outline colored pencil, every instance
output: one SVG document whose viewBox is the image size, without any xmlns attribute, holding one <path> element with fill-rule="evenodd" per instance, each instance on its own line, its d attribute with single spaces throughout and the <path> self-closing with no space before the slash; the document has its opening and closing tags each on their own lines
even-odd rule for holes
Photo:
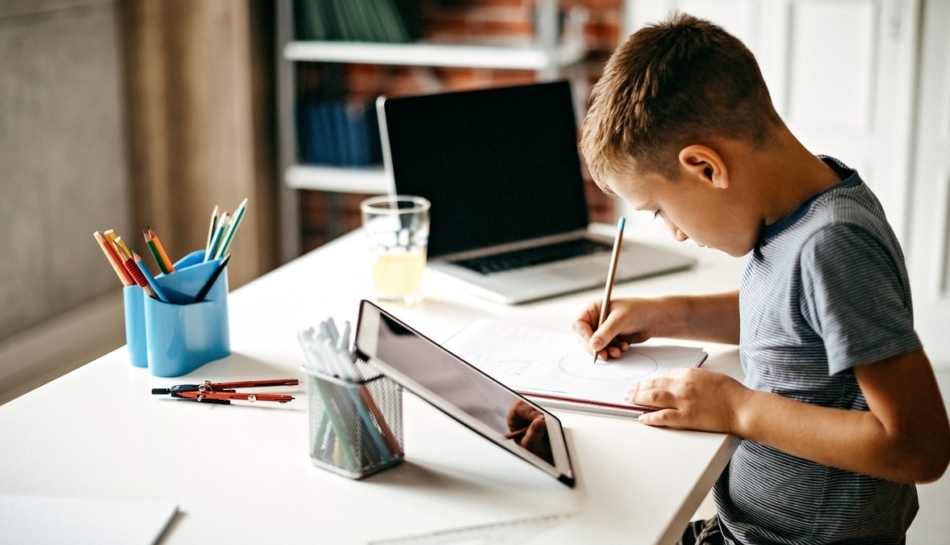
<svg viewBox="0 0 950 545">
<path fill-rule="evenodd" d="M 145 241 L 157 263 L 161 271 L 165 274 L 169 274 L 175 271 L 174 267 L 165 250 L 157 234 L 149 226 L 144 232 Z"/>
<path fill-rule="evenodd" d="M 218 220 L 218 216 L 219 206 L 215 205 L 210 221 L 209 228 L 207 236 L 206 245 L 206 251 L 210 247 L 211 241 L 215 232 Z"/>
<path fill-rule="evenodd" d="M 215 232 L 207 249 L 206 250 L 204 261 L 206 262 L 214 259 L 224 231 L 227 226 L 229 220 L 229 216 L 228 212 L 224 212 L 220 217 Z"/>
<path fill-rule="evenodd" d="M 136 284 L 134 280 L 125 268 L 108 239 L 100 231 L 96 231 L 93 236 L 106 256 L 117 275 L 124 286 L 128 286 Z"/>
<path fill-rule="evenodd" d="M 216 259 L 226 254 L 228 250 L 235 233 L 237 230 L 245 213 L 246 209 L 247 198 L 245 198 L 236 210 L 226 229 L 223 241 L 219 246 L 215 253 L 214 258 Z"/>
<path fill-rule="evenodd" d="M 112 244 L 121 258 L 124 267 L 135 281 L 135 283 L 143 289 L 149 296 L 158 299 L 157 295 L 147 281 L 140 268 L 136 263 L 132 254 L 125 245 L 120 237 L 116 237 Z"/>
<path fill-rule="evenodd" d="M 133 252 L 133 256 L 135 263 L 139 268 L 148 285 L 155 294 L 159 300 L 165 303 L 169 303 L 169 300 L 155 280 L 153 276 L 140 256 L 139 256 Z"/>
<path fill-rule="evenodd" d="M 621 217 L 618 222 L 617 230 L 610 261 L 604 294 L 599 315 L 598 324 L 598 328 L 603 325 L 609 310 L 611 293 L 615 280 L 615 275 L 620 253 L 625 225 L 625 218 Z M 593 363 L 596 364 L 598 360 L 598 353 L 594 353 Z"/>
<path fill-rule="evenodd" d="M 195 302 L 198 303 L 203 301 L 218 278 L 221 273 L 226 267 L 231 254 L 227 254 L 209 278 L 195 297 Z"/>
</svg>

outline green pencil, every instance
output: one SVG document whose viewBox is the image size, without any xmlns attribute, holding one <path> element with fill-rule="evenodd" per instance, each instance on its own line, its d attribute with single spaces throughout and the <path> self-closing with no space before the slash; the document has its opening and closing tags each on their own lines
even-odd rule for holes
<svg viewBox="0 0 950 545">
<path fill-rule="evenodd" d="M 219 243 L 217 249 L 213 258 L 216 259 L 221 257 L 226 254 L 232 241 L 234 235 L 238 228 L 245 213 L 246 209 L 247 197 L 240 204 L 232 217 L 232 219 L 226 228 L 226 231 L 223 237 L 223 241 Z"/>
</svg>

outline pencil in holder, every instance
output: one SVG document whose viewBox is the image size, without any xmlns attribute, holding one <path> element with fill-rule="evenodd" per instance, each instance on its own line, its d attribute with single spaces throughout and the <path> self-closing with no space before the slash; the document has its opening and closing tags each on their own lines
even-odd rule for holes
<svg viewBox="0 0 950 545">
<path fill-rule="evenodd" d="M 309 410 L 309 439 L 311 460 L 314 465 L 351 478 L 360 479 L 398 464 L 403 460 L 402 399 L 400 386 L 364 362 L 358 361 L 356 364 L 361 376 L 360 380 L 348 381 L 306 367 Z"/>
</svg>

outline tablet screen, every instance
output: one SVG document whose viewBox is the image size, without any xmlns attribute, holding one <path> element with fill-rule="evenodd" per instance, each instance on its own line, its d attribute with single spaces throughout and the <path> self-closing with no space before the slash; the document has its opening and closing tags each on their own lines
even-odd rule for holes
<svg viewBox="0 0 950 545">
<path fill-rule="evenodd" d="M 556 417 L 493 379 L 368 301 L 362 301 L 356 337 L 356 347 L 360 357 L 376 366 L 385 374 L 442 411 L 502 447 L 571 486 L 574 480 L 561 424 Z"/>
</svg>

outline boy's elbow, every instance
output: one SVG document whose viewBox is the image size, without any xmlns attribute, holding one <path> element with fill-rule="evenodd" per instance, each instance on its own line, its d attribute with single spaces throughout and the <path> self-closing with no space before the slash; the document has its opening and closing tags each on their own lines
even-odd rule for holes
<svg viewBox="0 0 950 545">
<path fill-rule="evenodd" d="M 909 480 L 919 484 L 929 483 L 939 480 L 945 473 L 950 463 L 950 428 L 931 437 L 924 448 L 916 448 L 914 453 L 910 454 L 908 468 L 911 474 Z"/>
<path fill-rule="evenodd" d="M 939 480 L 945 473 L 950 463 L 950 441 L 946 441 L 944 446 L 926 461 L 919 465 L 919 478 L 915 479 L 915 483 L 923 484 L 933 482 Z"/>
</svg>

